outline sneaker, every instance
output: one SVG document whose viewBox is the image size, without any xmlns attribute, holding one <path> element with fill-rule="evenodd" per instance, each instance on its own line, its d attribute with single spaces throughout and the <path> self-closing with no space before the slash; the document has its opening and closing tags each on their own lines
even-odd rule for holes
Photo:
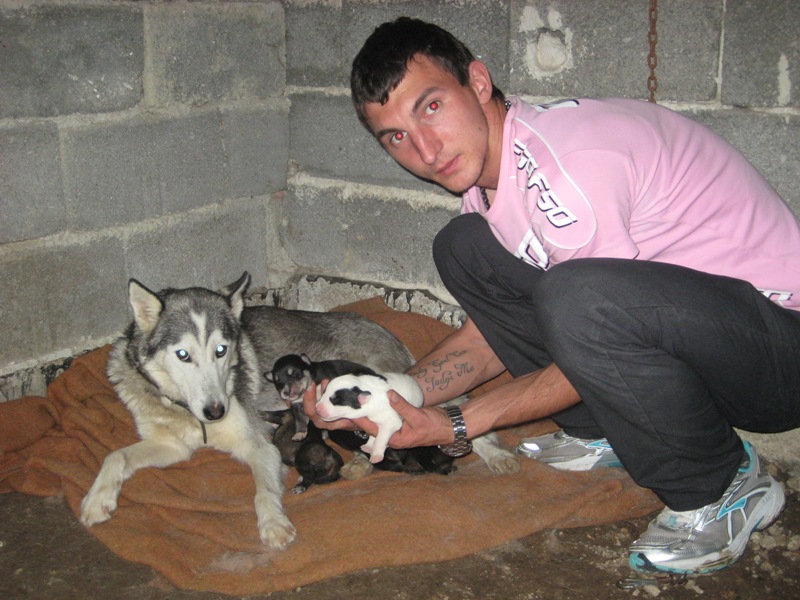
<svg viewBox="0 0 800 600">
<path fill-rule="evenodd" d="M 679 512 L 665 508 L 650 524 L 646 532 L 629 547 L 629 563 L 634 570 L 646 572 L 705 573 L 723 568 L 735 562 L 742 554 L 752 531 L 765 529 L 777 518 L 784 506 L 785 500 L 782 486 L 762 468 L 757 454 L 749 443 L 745 443 L 745 456 L 736 476 L 721 498 L 716 502 L 694 510 Z"/>
<path fill-rule="evenodd" d="M 588 440 L 579 439 L 568 435 L 562 431 L 558 432 L 521 440 L 516 450 L 518 454 L 529 457 L 561 470 L 584 471 L 600 467 L 621 467 L 622 465 L 606 439 Z"/>
</svg>

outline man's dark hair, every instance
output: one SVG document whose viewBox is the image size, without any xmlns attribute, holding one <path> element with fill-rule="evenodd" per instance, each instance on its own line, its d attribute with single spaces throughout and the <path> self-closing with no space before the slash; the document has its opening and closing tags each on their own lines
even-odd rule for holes
<svg viewBox="0 0 800 600">
<path fill-rule="evenodd" d="M 408 17 L 400 17 L 394 21 L 385 23 L 376 28 L 366 41 L 353 61 L 351 76 L 351 93 L 356 112 L 361 122 L 368 128 L 364 111 L 365 104 L 375 102 L 385 104 L 391 91 L 401 82 L 406 73 L 409 60 L 419 54 L 436 62 L 441 68 L 455 76 L 461 85 L 469 85 L 469 65 L 476 59 L 470 50 L 450 33 L 436 25 Z M 503 93 L 493 85 L 493 97 L 504 99 Z"/>
</svg>

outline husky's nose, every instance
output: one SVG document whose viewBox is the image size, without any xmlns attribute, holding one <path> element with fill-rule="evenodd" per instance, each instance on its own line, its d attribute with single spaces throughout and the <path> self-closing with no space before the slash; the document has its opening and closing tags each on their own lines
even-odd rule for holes
<svg viewBox="0 0 800 600">
<path fill-rule="evenodd" d="M 215 421 L 221 419 L 225 414 L 225 408 L 223 404 L 219 403 L 215 403 L 210 405 L 206 405 L 203 409 L 203 413 L 207 420 L 211 421 Z"/>
</svg>

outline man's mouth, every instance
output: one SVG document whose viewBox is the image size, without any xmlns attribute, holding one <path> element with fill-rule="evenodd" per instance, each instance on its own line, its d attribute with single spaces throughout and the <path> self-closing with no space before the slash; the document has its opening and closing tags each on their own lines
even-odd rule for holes
<svg viewBox="0 0 800 600">
<path fill-rule="evenodd" d="M 447 177 L 451 175 L 456 171 L 458 164 L 458 157 L 455 157 L 436 170 L 436 175 L 440 177 Z"/>
</svg>

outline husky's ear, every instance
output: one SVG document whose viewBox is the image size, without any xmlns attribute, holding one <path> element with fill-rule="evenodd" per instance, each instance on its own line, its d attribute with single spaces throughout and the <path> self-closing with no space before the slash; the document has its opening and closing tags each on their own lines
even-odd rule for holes
<svg viewBox="0 0 800 600">
<path fill-rule="evenodd" d="M 130 279 L 128 288 L 129 302 L 134 314 L 135 321 L 141 330 L 147 333 L 151 332 L 155 326 L 164 307 L 160 298 L 154 293 L 134 279 Z"/>
<path fill-rule="evenodd" d="M 249 286 L 251 279 L 249 273 L 245 271 L 237 281 L 221 289 L 220 293 L 227 297 L 231 305 L 232 314 L 239 320 L 244 304 L 243 296 Z"/>
</svg>

